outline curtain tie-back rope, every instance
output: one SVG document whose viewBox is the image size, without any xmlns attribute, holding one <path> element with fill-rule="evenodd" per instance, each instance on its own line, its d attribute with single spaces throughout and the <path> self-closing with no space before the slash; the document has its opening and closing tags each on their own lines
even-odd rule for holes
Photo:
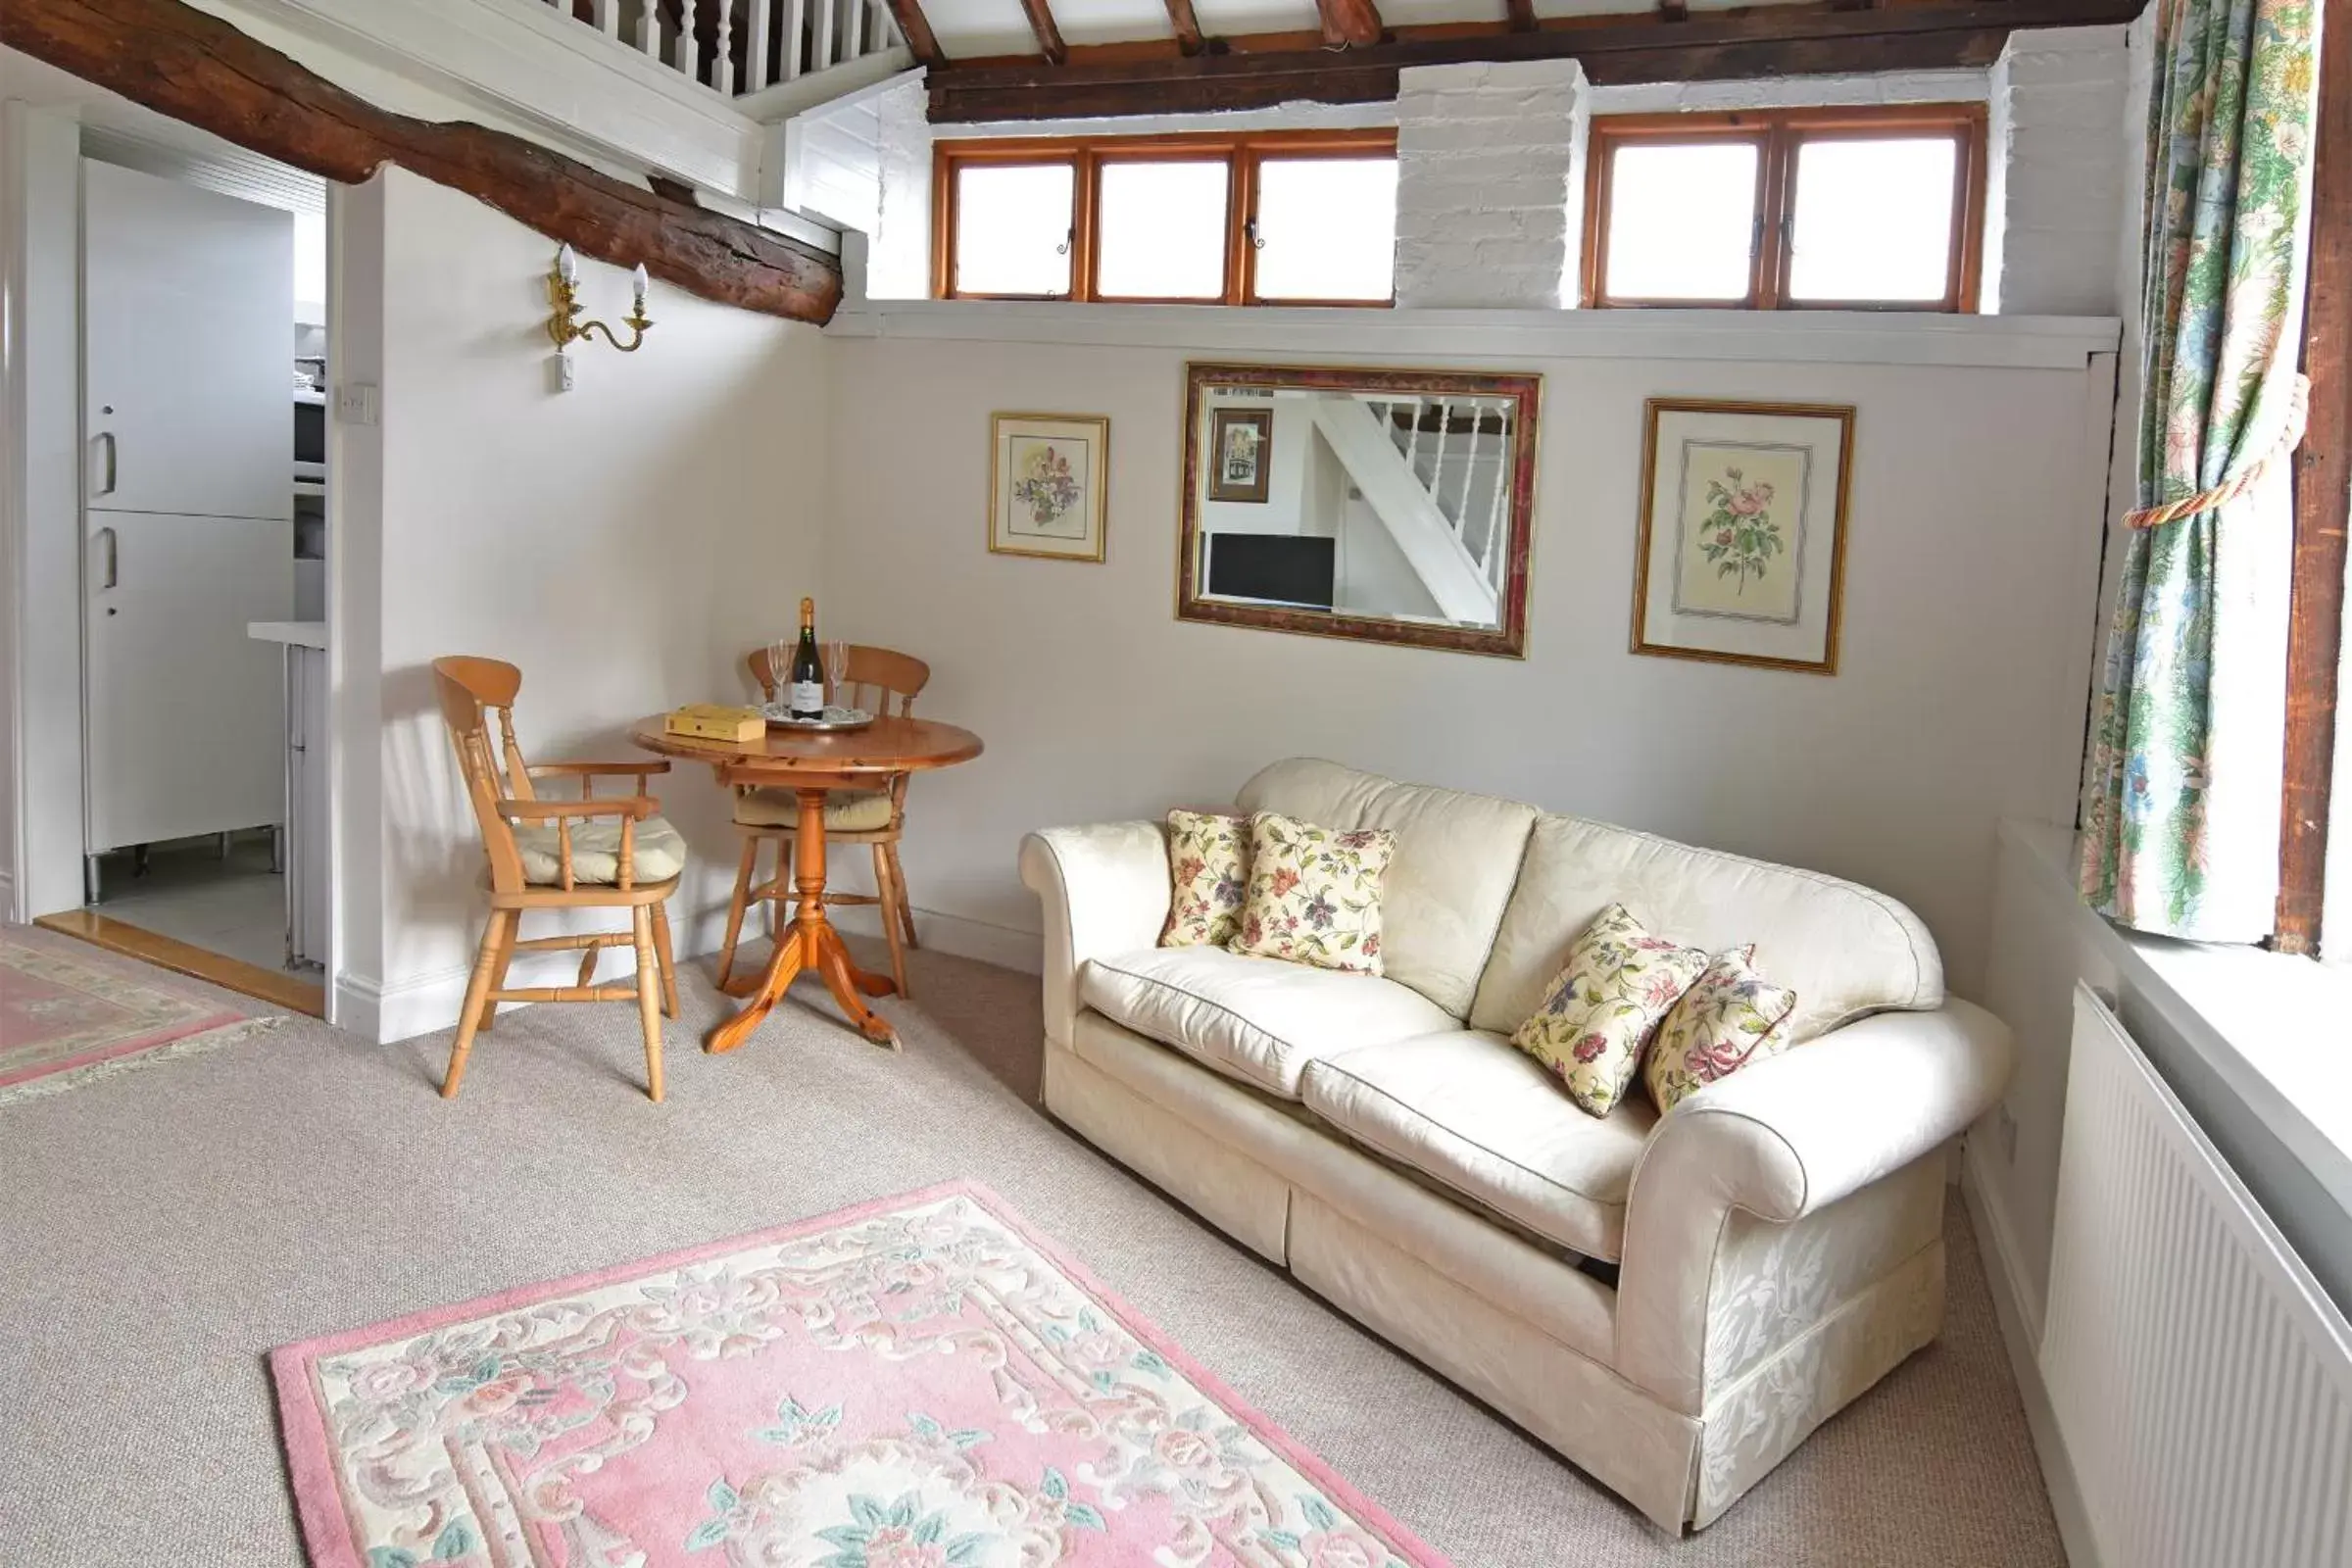
<svg viewBox="0 0 2352 1568">
<path fill-rule="evenodd" d="M 2291 377 L 2286 417 L 2278 438 L 2271 450 L 2235 475 L 2215 486 L 2162 505 L 2129 511 L 2122 520 L 2127 528 L 2149 529 L 2225 506 L 2255 485 L 2274 465 L 2289 459 L 2304 437 L 2308 413 L 2308 376 L 2298 373 Z"/>
</svg>

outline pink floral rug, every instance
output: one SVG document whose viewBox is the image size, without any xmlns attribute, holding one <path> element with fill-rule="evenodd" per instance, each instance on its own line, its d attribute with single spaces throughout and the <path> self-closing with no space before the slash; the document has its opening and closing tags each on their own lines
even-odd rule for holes
<svg viewBox="0 0 2352 1568">
<path fill-rule="evenodd" d="M 0 1105 L 72 1087 L 107 1073 L 229 1043 L 278 1020 L 253 1017 L 157 980 L 157 972 L 134 961 L 113 959 L 65 939 L 41 938 L 18 928 L 0 928 Z"/>
<path fill-rule="evenodd" d="M 1235 1396 L 979 1187 L 956 1183 L 769 1232 L 277 1349 L 271 1357 L 301 1525 L 315 1568 L 1036 1568 L 1062 1563 L 1100 1568 L 1446 1568 L 1438 1557 Z"/>
</svg>

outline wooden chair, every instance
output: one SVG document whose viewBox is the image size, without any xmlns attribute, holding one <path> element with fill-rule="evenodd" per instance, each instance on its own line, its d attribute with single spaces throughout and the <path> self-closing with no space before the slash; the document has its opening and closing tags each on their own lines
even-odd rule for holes
<svg viewBox="0 0 2352 1568">
<path fill-rule="evenodd" d="M 521 675 L 514 665 L 488 659 L 460 656 L 434 660 L 435 684 L 488 856 L 491 907 L 441 1090 L 444 1099 L 456 1097 L 476 1033 L 491 1031 L 499 1002 L 638 1002 L 651 1100 L 663 1100 L 661 1014 L 676 1014 L 677 999 L 665 904 L 683 867 L 686 846 L 644 790 L 645 777 L 669 770 L 665 760 L 528 765 L 516 743 L 511 712 Z M 631 931 L 517 939 L 520 916 L 527 911 L 581 908 L 628 909 Z M 584 950 L 577 982 L 571 987 L 507 989 L 506 974 L 515 951 Z M 632 945 L 638 967 L 632 984 L 591 985 L 603 949 Z M 535 780 L 577 777 L 581 800 L 541 800 Z M 627 797 L 594 797 L 599 777 L 633 778 L 636 791 Z M 501 744 L 494 744 L 487 716 L 495 709 Z"/>
<path fill-rule="evenodd" d="M 890 951 L 893 976 L 901 997 L 908 994 L 904 952 L 918 946 L 898 850 L 909 774 L 897 774 L 884 792 L 832 791 L 826 812 L 826 843 L 870 845 L 877 892 L 870 895 L 826 890 L 825 904 L 878 906 Z M 733 817 L 744 842 L 719 960 L 718 981 L 727 987 L 744 916 L 755 901 L 771 905 L 771 927 L 781 923 L 782 902 L 793 896 L 789 846 L 797 825 L 799 805 L 792 791 L 738 784 Z M 887 715 L 906 717 L 930 677 L 927 663 L 910 656 L 879 647 L 853 645 L 847 649 L 847 670 L 834 672 L 842 702 Z M 768 702 L 777 701 L 779 682 L 765 647 L 747 655 L 748 669 Z M 775 874 L 766 882 L 755 882 L 760 849 L 764 842 L 775 845 Z"/>
</svg>

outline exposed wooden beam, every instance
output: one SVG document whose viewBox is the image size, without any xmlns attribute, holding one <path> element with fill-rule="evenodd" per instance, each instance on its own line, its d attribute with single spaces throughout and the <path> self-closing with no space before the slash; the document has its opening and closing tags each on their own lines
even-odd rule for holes
<svg viewBox="0 0 2352 1568">
<path fill-rule="evenodd" d="M 2347 552 L 2347 512 L 2352 506 L 2352 25 L 2323 28 L 2302 367 L 2310 380 L 2307 429 L 2294 466 L 2295 507 L 2279 895 L 2275 945 L 2286 953 L 2316 952 L 2324 906 L 2336 726 L 2342 719 L 2338 678 Z"/>
<path fill-rule="evenodd" d="M 1538 27 L 1539 22 L 1532 0 L 1506 0 L 1507 18 L 1510 28 L 1514 31 L 1533 31 Z"/>
<path fill-rule="evenodd" d="M 1203 50 L 1204 42 L 1192 0 L 1165 0 L 1167 13 L 1180 54 L 1185 57 L 1196 56 Z"/>
<path fill-rule="evenodd" d="M 772 231 L 640 188 L 514 135 L 469 123 L 426 122 L 378 109 L 183 0 L 0 0 L 0 42 L 144 105 L 283 163 L 339 182 L 363 183 L 388 162 L 477 199 L 588 256 L 620 266 L 644 265 L 655 276 L 704 298 L 774 316 L 818 322 L 829 319 L 840 299 L 841 277 L 836 260 Z"/>
<path fill-rule="evenodd" d="M 918 65 L 934 69 L 948 65 L 948 57 L 940 45 L 918 0 L 888 0 L 889 8 L 900 32 Z"/>
<path fill-rule="evenodd" d="M 1372 102 L 1396 97 L 1398 69 L 1410 66 L 1575 57 L 1598 85 L 1989 66 L 2017 27 L 2119 24 L 2135 18 L 2144 0 L 1974 0 L 1844 12 L 1820 3 L 1703 13 L 1670 24 L 1653 15 L 1547 19 L 1535 30 L 1513 31 L 1508 23 L 1429 31 L 1338 52 L 1295 45 L 1254 48 L 1247 35 L 1227 38 L 1225 51 L 1183 57 L 1168 46 L 1152 53 L 1131 48 L 1096 57 L 1083 53 L 1049 73 L 1029 61 L 958 66 L 930 77 L 932 121 L 963 122 L 1264 108 L 1291 101 Z"/>
<path fill-rule="evenodd" d="M 1379 43 L 1384 27 L 1374 0 L 1316 0 L 1325 45 L 1337 47 L 1359 48 Z"/>
<path fill-rule="evenodd" d="M 1689 15 L 1688 0 L 1657 0 L 1657 11 L 1661 21 L 1680 23 L 1687 20 Z"/>
<path fill-rule="evenodd" d="M 1021 0 L 1022 8 L 1027 18 L 1041 53 L 1049 64 L 1058 68 L 1067 62 L 1068 49 L 1054 19 L 1048 0 Z"/>
</svg>

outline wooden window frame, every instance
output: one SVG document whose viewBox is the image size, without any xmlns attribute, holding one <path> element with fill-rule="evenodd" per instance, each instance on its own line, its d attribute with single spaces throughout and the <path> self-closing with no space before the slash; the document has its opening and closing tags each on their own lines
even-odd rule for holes
<svg viewBox="0 0 2352 1568">
<path fill-rule="evenodd" d="M 945 138 L 935 143 L 933 180 L 932 295 L 940 299 L 1043 299 L 1075 303 L 1161 304 L 1391 309 L 1395 296 L 1382 300 L 1263 299 L 1257 295 L 1254 236 L 1261 168 L 1264 162 L 1396 156 L 1396 133 L 1392 127 L 1363 129 L 1226 134 L 1211 132 L 1092 137 Z M 1215 296 L 1152 297 L 1104 294 L 1100 290 L 1102 171 L 1107 164 L 1220 161 L 1228 168 L 1223 277 Z M 1011 166 L 1068 165 L 1073 171 L 1073 207 L 1070 230 L 1071 285 L 1066 295 L 993 295 L 954 287 L 958 171 L 977 165 Z"/>
<path fill-rule="evenodd" d="M 1986 184 L 1986 106 L 1979 102 L 1607 116 L 1592 119 L 1588 154 L 1581 300 L 1587 308 L 1891 311 L 1974 314 L 1979 306 Z M 1797 156 L 1808 142 L 1880 138 L 1908 130 L 1949 135 L 1957 145 L 1946 293 L 1937 301 L 1788 299 L 1786 284 L 1791 267 Z M 1734 300 L 1693 300 L 1612 295 L 1603 291 L 1616 152 L 1625 147 L 1721 144 L 1746 142 L 1758 148 L 1756 201 L 1747 294 Z"/>
</svg>

